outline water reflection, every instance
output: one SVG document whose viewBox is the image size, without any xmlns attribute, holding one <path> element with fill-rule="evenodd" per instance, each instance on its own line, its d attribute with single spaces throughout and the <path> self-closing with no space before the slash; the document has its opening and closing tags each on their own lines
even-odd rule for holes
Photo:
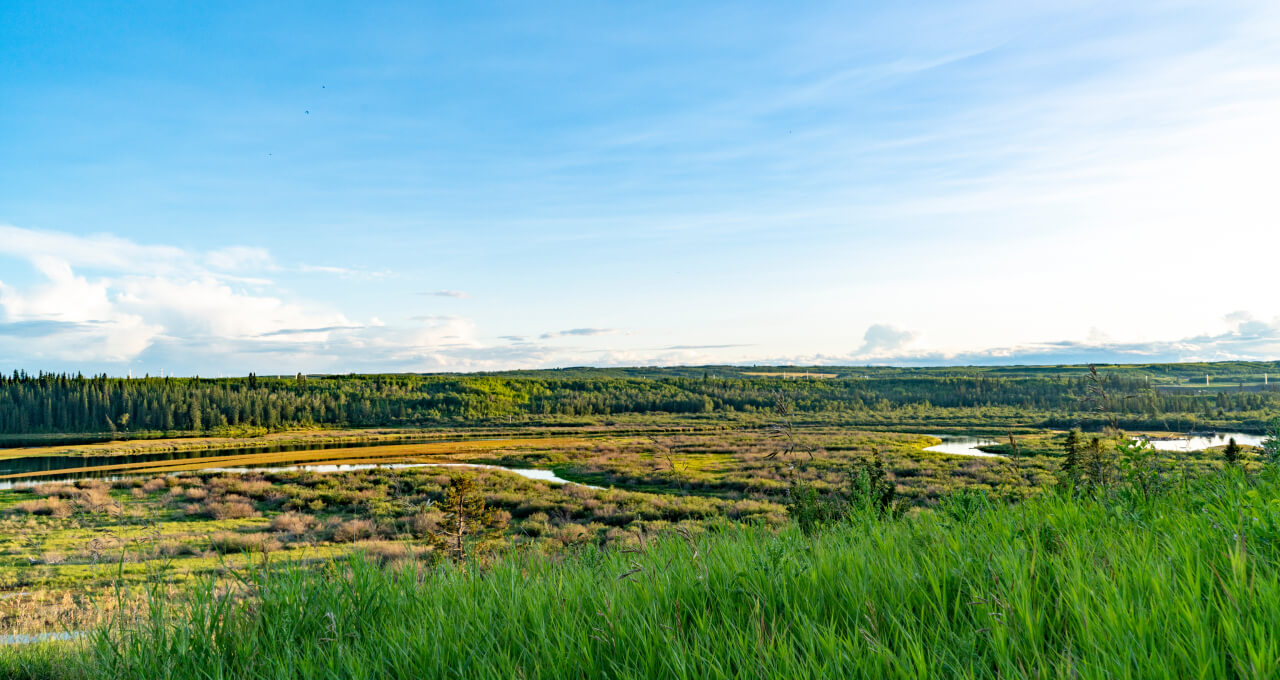
<svg viewBox="0 0 1280 680">
<path fill-rule="evenodd" d="M 996 445 L 998 440 L 990 438 L 966 436 L 940 435 L 931 435 L 940 438 L 943 443 L 923 449 L 927 451 L 955 455 L 1004 458 L 1000 455 L 983 451 L 978 447 Z"/>
<path fill-rule="evenodd" d="M 284 452 L 303 452 L 464 441 L 429 439 L 347 443 L 297 444 L 108 456 L 37 456 L 0 461 L 0 474 L 26 474 L 48 472 L 65 469 L 90 468 L 64 474 L 42 474 L 31 477 L 0 480 L 0 490 L 37 484 L 96 479 L 112 481 L 134 477 L 180 474 L 205 471 L 230 473 L 304 471 L 323 473 L 351 471 L 379 468 L 395 469 L 419 467 L 464 467 L 510 471 L 525 478 L 557 484 L 579 484 L 559 477 L 551 470 L 515 468 L 493 465 L 462 463 L 328 463 L 305 459 L 278 461 L 257 465 L 217 465 L 226 456 L 245 456 Z M 144 463 L 162 464 L 167 461 L 199 460 L 210 458 L 209 466 L 168 472 L 162 470 L 140 471 L 122 470 L 108 466 Z M 333 457 L 351 458 L 344 451 Z M 603 488 L 580 483 L 588 488 Z"/>
<path fill-rule="evenodd" d="M 245 473 L 250 472 L 267 472 L 306 471 L 324 473 L 353 471 L 379 468 L 386 469 L 399 469 L 429 467 L 451 467 L 499 470 L 515 473 L 525 478 L 557 484 L 576 484 L 597 490 L 601 487 L 574 482 L 558 477 L 552 470 L 516 468 L 484 464 L 454 463 L 385 463 L 383 464 L 326 464 L 304 465 L 224 467 L 205 468 L 201 471 L 214 472 Z"/>
<path fill-rule="evenodd" d="M 69 641 L 84 637 L 86 633 L 78 631 L 69 631 L 65 632 L 50 632 L 26 634 L 16 634 L 0 635 L 0 645 L 8 645 L 31 644 L 43 642 L 58 641 Z"/>
<path fill-rule="evenodd" d="M 241 447 L 233 447 L 100 456 L 91 455 L 24 456 L 0 460 L 0 475 L 23 474 L 73 468 L 117 465 L 152 462 L 180 461 L 233 455 L 237 456 L 287 452 L 302 452 L 433 443 L 447 443 L 463 441 L 458 439 L 422 438 L 407 438 L 398 440 L 294 443 Z M 484 441 L 479 439 L 469 439 L 465 441 Z"/>
<path fill-rule="evenodd" d="M 1230 439 L 1234 438 L 1238 445 L 1260 447 L 1268 437 L 1260 435 L 1226 432 L 1228 433 L 1189 433 L 1185 436 L 1161 438 L 1151 437 L 1149 441 L 1155 449 L 1162 451 L 1179 452 L 1189 452 L 1227 445 Z"/>
</svg>

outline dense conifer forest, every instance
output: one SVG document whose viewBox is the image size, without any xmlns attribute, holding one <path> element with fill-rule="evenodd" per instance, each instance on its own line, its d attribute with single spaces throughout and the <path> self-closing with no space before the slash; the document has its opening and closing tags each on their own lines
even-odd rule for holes
<svg viewBox="0 0 1280 680">
<path fill-rule="evenodd" d="M 866 424 L 890 415 L 902 422 L 927 422 L 948 409 L 980 410 L 971 417 L 1001 425 L 1016 419 L 1027 425 L 1058 427 L 1091 424 L 1101 411 L 1119 415 L 1122 425 L 1179 430 L 1207 427 L 1263 428 L 1270 412 L 1280 408 L 1280 385 L 1270 384 L 1270 375 L 1280 374 L 1280 364 L 1206 364 L 1099 367 L 1098 381 L 1083 366 L 907 369 L 887 368 L 746 368 L 717 366 L 667 369 L 577 369 L 458 375 L 342 375 L 223 378 L 131 378 L 16 372 L 0 379 L 0 434 L 107 433 L 120 436 L 150 432 L 201 432 L 229 428 L 279 429 L 304 426 L 410 426 L 570 416 L 616 416 L 624 414 L 746 414 L 772 409 L 781 397 L 802 417 Z"/>
</svg>

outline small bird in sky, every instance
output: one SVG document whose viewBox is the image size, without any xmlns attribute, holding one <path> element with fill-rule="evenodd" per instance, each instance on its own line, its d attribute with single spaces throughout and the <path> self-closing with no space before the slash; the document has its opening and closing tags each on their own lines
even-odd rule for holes
<svg viewBox="0 0 1280 680">
<path fill-rule="evenodd" d="M 304 113 L 308 115 L 310 114 L 309 110 L 305 110 Z"/>
</svg>

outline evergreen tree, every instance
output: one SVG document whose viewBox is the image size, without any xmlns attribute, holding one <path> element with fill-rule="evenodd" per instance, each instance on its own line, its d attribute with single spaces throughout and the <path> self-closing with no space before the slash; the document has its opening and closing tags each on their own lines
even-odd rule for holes
<svg viewBox="0 0 1280 680">
<path fill-rule="evenodd" d="M 1106 456 L 1105 447 L 1100 437 L 1094 436 L 1090 440 L 1087 446 L 1084 457 L 1085 471 L 1085 476 L 1090 484 L 1094 486 L 1105 486 L 1109 480 L 1109 462 Z"/>
<path fill-rule="evenodd" d="M 189 406 L 188 420 L 189 424 L 189 429 L 199 431 L 204 429 L 203 427 L 200 410 L 198 406 L 195 402 L 191 402 Z"/>
<path fill-rule="evenodd" d="M 468 556 L 468 546 L 483 545 L 485 540 L 501 534 L 503 524 L 493 509 L 487 507 L 483 497 L 476 491 L 473 480 L 467 476 L 460 476 L 452 479 L 441 505 L 445 518 L 439 531 L 428 534 L 428 542 L 438 551 L 448 555 L 457 562 L 465 561 Z"/>
<path fill-rule="evenodd" d="M 1081 468 L 1082 440 L 1082 433 L 1077 427 L 1069 431 L 1064 446 L 1064 457 L 1060 468 L 1066 479 L 1075 482 L 1079 480 Z"/>
<path fill-rule="evenodd" d="M 1241 448 L 1237 443 L 1235 438 L 1230 438 L 1223 452 L 1224 462 L 1228 465 L 1239 465 L 1241 461 Z"/>
<path fill-rule="evenodd" d="M 1269 424 L 1268 431 L 1268 437 L 1262 442 L 1262 450 L 1265 461 L 1271 464 L 1280 464 L 1280 420 L 1274 420 Z"/>
</svg>

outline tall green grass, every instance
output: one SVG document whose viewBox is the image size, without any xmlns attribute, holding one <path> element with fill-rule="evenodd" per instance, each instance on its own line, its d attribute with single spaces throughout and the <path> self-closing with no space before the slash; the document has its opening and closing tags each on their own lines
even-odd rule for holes
<svg viewBox="0 0 1280 680">
<path fill-rule="evenodd" d="M 636 553 L 589 550 L 563 560 L 512 556 L 486 569 L 443 567 L 428 571 L 386 571 L 360 559 L 325 569 L 265 571 L 252 580 L 257 597 L 231 600 L 205 588 L 183 602 L 156 602 L 152 618 L 133 630 L 105 632 L 77 652 L 58 655 L 32 648 L 0 652 L 0 669 L 15 677 L 192 678 L 1023 678 L 1272 678 L 1280 676 L 1280 477 L 1270 470 L 1252 478 L 1234 470 L 1189 482 L 1156 497 L 1073 498 L 1051 494 L 1009 507 L 975 503 L 899 519 L 858 518 L 807 538 L 791 528 L 779 534 L 748 528 L 688 539 L 671 535 Z"/>
</svg>

